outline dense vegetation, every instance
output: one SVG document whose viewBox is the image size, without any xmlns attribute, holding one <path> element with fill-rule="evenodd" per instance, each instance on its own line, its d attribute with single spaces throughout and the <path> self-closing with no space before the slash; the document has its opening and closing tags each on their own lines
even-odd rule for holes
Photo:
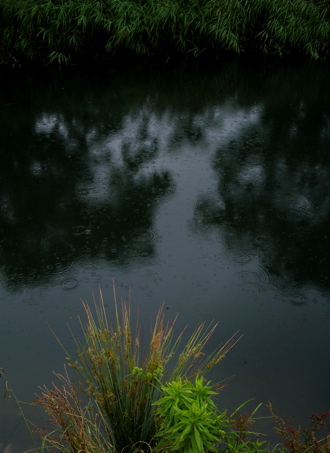
<svg viewBox="0 0 330 453">
<path fill-rule="evenodd" d="M 114 289 L 114 308 L 110 314 L 100 292 L 100 302 L 94 301 L 94 308 L 83 302 L 86 316 L 85 323 L 81 319 L 82 338 L 72 332 L 77 349 L 73 357 L 58 339 L 65 353 L 69 368 L 65 366 L 63 374 L 56 374 L 57 384 L 53 381 L 50 387 L 43 386 L 33 405 L 45 411 L 50 418 L 45 426 L 40 427 L 33 425 L 31 436 L 36 432 L 41 435 L 41 441 L 36 441 L 31 453 L 59 452 L 66 453 L 272 453 L 328 453 L 330 449 L 330 437 L 326 430 L 326 420 L 330 413 L 312 414 L 310 429 L 297 428 L 274 414 L 271 403 L 267 404 L 281 442 L 272 446 L 254 425 L 261 418 L 257 414 L 261 404 L 248 413 L 244 412 L 249 400 L 232 412 L 217 406 L 213 400 L 225 383 L 212 384 L 205 379 L 206 374 L 217 365 L 240 339 L 236 334 L 209 354 L 205 353 L 205 348 L 218 325 L 199 324 L 190 336 L 183 331 L 176 334 L 174 329 L 176 318 L 171 322 L 166 322 L 164 308 L 160 308 L 151 328 L 147 343 L 142 342 L 144 335 L 138 320 L 133 321 L 136 328 L 132 329 L 130 305 L 122 301 L 117 304 L 116 293 Z M 4 396 L 13 394 L 7 380 Z M 28 427 L 20 401 L 15 399 Z M 4 372 L 0 367 L 0 376 Z"/>
<path fill-rule="evenodd" d="M 244 53 L 257 53 L 275 55 L 296 55 L 314 59 L 328 58 L 330 46 L 330 9 L 328 0 L 139 0 L 0 0 L 0 63 L 18 67 L 29 60 L 43 64 L 62 64 L 95 58 L 102 58 L 116 54 L 123 56 L 160 55 L 166 59 L 174 55 L 196 57 L 202 54 L 216 56 L 226 52 L 237 54 Z"/>
</svg>

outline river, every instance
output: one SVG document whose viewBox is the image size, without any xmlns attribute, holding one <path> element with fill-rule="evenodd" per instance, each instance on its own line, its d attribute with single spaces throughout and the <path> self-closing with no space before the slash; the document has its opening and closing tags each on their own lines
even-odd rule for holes
<svg viewBox="0 0 330 453">
<path fill-rule="evenodd" d="M 42 77 L 31 75 L 3 79 L 0 99 L 0 363 L 18 400 L 31 402 L 41 386 L 54 380 L 53 371 L 62 372 L 65 356 L 52 333 L 52 329 L 71 352 L 74 345 L 68 326 L 79 333 L 78 315 L 82 315 L 81 299 L 91 301 L 101 287 L 111 317 L 113 281 L 118 295 L 131 298 L 132 313 L 139 311 L 140 321 L 146 329 L 163 303 L 170 321 L 179 313 L 176 328 L 179 333 L 187 324 L 189 333 L 199 322 L 220 321 L 209 349 L 238 331 L 243 337 L 211 375 L 213 381 L 232 379 L 222 392 L 218 404 L 231 410 L 252 397 L 255 404 L 271 401 L 276 414 L 307 426 L 310 414 L 330 411 L 330 103 L 330 67 L 314 64 L 252 64 L 235 60 L 211 65 L 138 64 L 133 67 L 98 67 Z M 7 453 L 23 451 L 32 445 L 14 398 L 4 398 L 0 405 L 0 450 Z M 0 390 L 5 391 L 5 378 L 0 378 Z M 22 405 L 32 419 L 35 415 Z"/>
</svg>

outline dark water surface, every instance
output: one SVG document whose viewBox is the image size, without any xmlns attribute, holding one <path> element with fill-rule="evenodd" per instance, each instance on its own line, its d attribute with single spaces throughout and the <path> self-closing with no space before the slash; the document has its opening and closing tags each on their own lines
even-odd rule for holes
<svg viewBox="0 0 330 453">
<path fill-rule="evenodd" d="M 63 371 L 64 354 L 50 332 L 49 324 L 70 351 L 74 346 L 66 324 L 79 332 L 77 316 L 82 313 L 80 298 L 90 300 L 100 285 L 111 310 L 113 278 L 119 295 L 126 296 L 132 286 L 132 309 L 139 307 L 141 320 L 147 326 L 163 302 L 170 320 L 179 312 L 177 331 L 187 324 L 192 330 L 199 321 L 220 320 L 220 325 L 209 348 L 227 339 L 238 330 L 244 337 L 212 375 L 213 380 L 222 380 L 234 375 L 230 385 L 221 393 L 220 404 L 232 410 L 248 398 L 255 398 L 255 403 L 272 401 L 275 413 L 306 425 L 311 412 L 330 411 L 330 98 L 330 68 L 311 66 L 255 67 L 231 62 L 216 68 L 185 68 L 143 67 L 121 70 L 108 69 L 46 78 L 42 81 L 30 76 L 23 81 L 2 81 L 0 96 L 0 363 L 20 400 L 32 401 L 39 385 L 51 383 L 54 371 Z M 0 452 L 22 452 L 31 445 L 15 402 L 6 398 L 0 401 Z M 0 378 L 1 393 L 5 382 Z"/>
</svg>

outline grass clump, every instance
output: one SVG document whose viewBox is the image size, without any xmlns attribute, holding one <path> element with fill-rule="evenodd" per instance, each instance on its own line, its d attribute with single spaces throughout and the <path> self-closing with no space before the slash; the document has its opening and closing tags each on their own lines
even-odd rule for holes
<svg viewBox="0 0 330 453">
<path fill-rule="evenodd" d="M 83 302 L 87 320 L 86 324 L 81 321 L 83 333 L 83 340 L 76 340 L 77 357 L 68 356 L 68 362 L 77 374 L 74 385 L 66 370 L 62 375 L 57 375 L 60 384 L 53 383 L 51 388 L 43 387 L 35 403 L 43 408 L 51 417 L 51 427 L 41 431 L 44 447 L 51 451 L 98 452 L 121 452 L 150 451 L 158 447 L 158 451 L 165 451 L 159 441 L 169 426 L 162 423 L 162 408 L 166 390 L 181 382 L 182 386 L 194 395 L 200 395 L 189 410 L 193 411 L 196 417 L 203 413 L 204 422 L 212 423 L 215 405 L 210 403 L 209 396 L 214 393 L 214 388 L 203 386 L 204 375 L 223 359 L 239 338 L 235 335 L 209 355 L 205 356 L 203 350 L 217 325 L 208 326 L 199 325 L 183 346 L 183 331 L 175 339 L 174 330 L 175 319 L 172 323 L 165 323 L 163 308 L 160 309 L 153 325 L 148 343 L 143 346 L 139 324 L 132 330 L 129 305 L 122 301 L 119 307 L 115 296 L 113 319 L 109 319 L 102 296 L 100 291 L 100 302 L 96 303 L 93 311 L 87 303 Z M 158 401 L 157 410 L 153 404 Z M 216 436 L 215 432 L 211 431 L 211 436 Z M 178 451 L 186 451 L 185 447 Z M 201 439 L 205 435 L 201 432 Z M 200 444 L 200 438 L 196 441 Z"/>
</svg>

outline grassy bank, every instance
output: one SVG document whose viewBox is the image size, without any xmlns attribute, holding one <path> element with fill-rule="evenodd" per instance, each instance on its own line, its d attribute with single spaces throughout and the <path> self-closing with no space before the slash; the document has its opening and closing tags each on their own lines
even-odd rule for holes
<svg viewBox="0 0 330 453">
<path fill-rule="evenodd" d="M 328 57 L 330 46 L 330 9 L 328 0 L 123 0 L 0 0 L 0 63 L 15 66 L 31 61 L 45 65 L 51 64 L 62 65 L 74 62 L 117 55 L 129 56 L 158 55 L 167 58 L 175 55 L 197 57 L 201 55 L 219 56 L 225 53 L 257 53 L 271 55 L 294 55 L 315 59 Z"/>
</svg>

